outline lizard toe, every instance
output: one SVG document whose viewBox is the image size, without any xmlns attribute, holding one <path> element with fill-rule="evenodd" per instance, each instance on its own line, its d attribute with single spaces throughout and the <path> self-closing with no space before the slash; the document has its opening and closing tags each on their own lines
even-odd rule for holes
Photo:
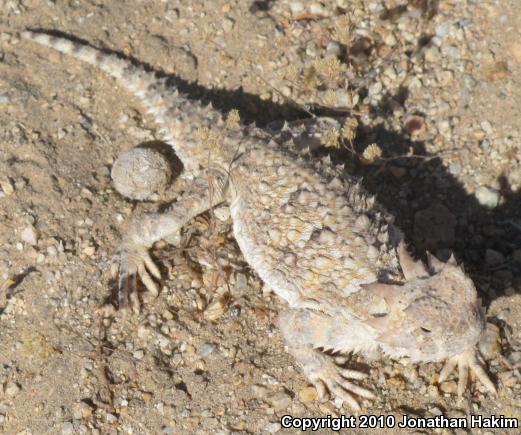
<svg viewBox="0 0 521 435">
<path fill-rule="evenodd" d="M 467 388 L 469 373 L 475 376 L 485 387 L 488 391 L 495 395 L 498 393 L 493 383 L 484 369 L 481 362 L 479 360 L 475 350 L 471 349 L 463 352 L 451 358 L 446 362 L 439 375 L 439 383 L 444 382 L 457 366 L 458 370 L 458 377 L 457 394 L 461 397 L 466 389 Z"/>
<path fill-rule="evenodd" d="M 126 309 L 130 304 L 130 295 L 137 293 L 137 279 L 135 273 L 126 273 L 120 272 L 118 287 L 118 305 L 119 309 Z"/>
<path fill-rule="evenodd" d="M 349 391 L 341 384 L 336 382 L 328 384 L 329 390 L 337 397 L 341 399 L 352 409 L 356 411 L 360 411 L 360 405 Z"/>
<path fill-rule="evenodd" d="M 369 399 L 375 399 L 374 394 L 370 391 L 353 383 L 348 379 L 362 379 L 366 377 L 364 373 L 354 370 L 347 369 L 339 367 L 331 361 L 326 356 L 315 354 L 315 362 L 321 363 L 308 376 L 317 390 L 318 397 L 320 401 L 325 401 L 331 395 L 341 398 L 349 407 L 355 410 L 360 410 L 360 406 L 353 395 Z"/>
<path fill-rule="evenodd" d="M 319 380 L 317 380 L 313 382 L 312 383 L 315 388 L 316 389 L 319 402 L 323 403 L 329 400 L 330 396 L 327 388 L 323 381 Z"/>
<path fill-rule="evenodd" d="M 367 374 L 363 372 L 357 370 L 349 369 L 344 368 L 342 369 L 339 368 L 339 372 L 344 378 L 349 379 L 361 380 L 367 378 Z"/>
<path fill-rule="evenodd" d="M 128 243 L 123 243 L 119 251 L 119 269 L 120 275 L 119 279 L 118 298 L 119 307 L 124 308 L 130 305 L 134 312 L 139 312 L 140 304 L 137 288 L 137 276 L 139 278 L 151 296 L 157 296 L 159 292 L 158 287 L 152 277 L 159 279 L 161 275 L 159 270 L 150 256 L 146 247 L 140 245 Z"/>
<path fill-rule="evenodd" d="M 144 285 L 148 291 L 151 295 L 156 296 L 158 295 L 158 288 L 156 284 L 153 280 L 144 264 L 142 264 L 138 266 L 138 273 L 141 280 Z"/>
</svg>

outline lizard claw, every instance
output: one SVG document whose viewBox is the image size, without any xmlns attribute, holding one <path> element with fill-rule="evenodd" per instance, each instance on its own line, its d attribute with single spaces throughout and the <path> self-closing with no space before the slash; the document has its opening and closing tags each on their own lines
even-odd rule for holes
<svg viewBox="0 0 521 435">
<path fill-rule="evenodd" d="M 457 394 L 461 397 L 467 386 L 469 372 L 476 376 L 479 380 L 492 394 L 497 395 L 496 388 L 485 371 L 474 350 L 467 350 L 451 358 L 446 362 L 439 375 L 439 383 L 444 382 L 457 365 L 458 367 L 458 381 Z"/>
<path fill-rule="evenodd" d="M 159 270 L 150 256 L 146 247 L 141 245 L 126 242 L 122 244 L 119 251 L 120 263 L 119 267 L 120 271 L 118 290 L 118 300 L 119 308 L 123 308 L 130 305 L 135 312 L 139 312 L 139 308 L 140 304 L 137 291 L 137 277 L 139 277 L 150 294 L 157 296 L 159 291 L 157 285 L 150 275 L 157 279 L 161 279 L 161 275 Z"/>
<path fill-rule="evenodd" d="M 329 398 L 329 393 L 340 398 L 356 411 L 360 411 L 360 406 L 352 394 L 369 399 L 376 398 L 372 392 L 349 381 L 349 379 L 363 379 L 367 376 L 364 372 L 342 368 L 338 366 L 325 356 L 317 353 L 315 361 L 320 363 L 317 368 L 316 364 L 313 370 L 306 370 L 309 379 L 316 388 L 319 400 L 323 402 Z"/>
</svg>

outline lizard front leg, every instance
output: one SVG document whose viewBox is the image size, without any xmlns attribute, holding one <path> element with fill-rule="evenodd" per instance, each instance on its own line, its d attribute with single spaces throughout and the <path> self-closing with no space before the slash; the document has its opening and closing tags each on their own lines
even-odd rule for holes
<svg viewBox="0 0 521 435">
<path fill-rule="evenodd" d="M 328 399 L 328 392 L 341 398 L 354 410 L 360 410 L 359 404 L 352 394 L 369 399 L 374 399 L 374 394 L 350 381 L 363 379 L 368 376 L 360 371 L 343 368 L 334 363 L 332 359 L 316 348 L 339 350 L 347 348 L 351 350 L 354 343 L 347 337 L 350 331 L 349 325 L 336 321 L 321 313 L 307 309 L 289 309 L 280 314 L 278 320 L 279 327 L 284 338 L 289 351 L 293 356 L 307 377 L 317 390 L 319 400 L 324 401 Z"/>
<path fill-rule="evenodd" d="M 206 211 L 225 200 L 228 184 L 228 178 L 226 174 L 214 170 L 194 180 L 189 189 L 164 213 L 148 213 L 133 218 L 121 243 L 119 250 L 120 270 L 118 300 L 120 309 L 130 304 L 135 311 L 139 311 L 139 299 L 137 293 L 137 276 L 141 279 L 147 290 L 154 295 L 158 295 L 158 288 L 151 276 L 160 280 L 160 272 L 149 254 L 149 250 L 155 242 L 164 239 L 172 240 L 177 237 L 182 227 L 194 217 Z"/>
</svg>

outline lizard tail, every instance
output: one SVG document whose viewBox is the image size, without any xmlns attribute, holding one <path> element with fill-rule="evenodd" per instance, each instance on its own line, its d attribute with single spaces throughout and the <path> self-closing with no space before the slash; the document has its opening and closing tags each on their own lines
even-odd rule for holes
<svg viewBox="0 0 521 435">
<path fill-rule="evenodd" d="M 190 125 L 187 120 L 198 119 L 212 126 L 222 121 L 221 114 L 213 109 L 211 105 L 204 107 L 198 102 L 189 99 L 169 83 L 166 78 L 158 78 L 154 72 L 147 71 L 142 65 L 136 64 L 115 54 L 105 52 L 91 46 L 65 38 L 37 31 L 26 30 L 20 33 L 22 37 L 36 42 L 95 66 L 115 78 L 128 90 L 140 99 L 146 110 L 154 119 L 159 128 L 157 132 L 160 139 L 172 145 L 185 165 L 192 166 L 190 162 L 197 155 L 197 151 L 189 147 L 186 138 L 193 132 L 189 131 Z"/>
<path fill-rule="evenodd" d="M 82 43 L 63 38 L 58 36 L 28 30 L 22 32 L 21 36 L 27 39 L 32 40 L 42 45 L 46 46 L 95 66 L 117 79 L 121 81 L 124 86 L 139 97 L 147 99 L 147 90 L 156 85 L 159 80 L 154 73 L 145 70 L 143 67 L 135 65 L 126 59 L 121 58 L 114 54 L 104 52 L 100 50 Z"/>
</svg>

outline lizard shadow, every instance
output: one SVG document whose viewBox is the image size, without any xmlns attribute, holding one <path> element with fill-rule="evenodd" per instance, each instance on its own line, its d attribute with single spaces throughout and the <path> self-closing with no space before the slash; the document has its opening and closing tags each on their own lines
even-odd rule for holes
<svg viewBox="0 0 521 435">
<path fill-rule="evenodd" d="M 333 162 L 346 163 L 354 174 L 360 177 L 365 188 L 394 215 L 397 226 L 404 232 L 407 243 L 415 247 L 422 256 L 427 248 L 440 257 L 446 257 L 449 251 L 453 251 L 475 282 L 486 304 L 502 294 L 508 287 L 521 288 L 521 260 L 517 263 L 512 260 L 514 252 L 521 244 L 521 192 L 514 192 L 510 189 L 506 176 L 499 174 L 501 203 L 493 209 L 486 208 L 478 202 L 474 195 L 467 193 L 463 185 L 443 164 L 442 159 L 428 152 L 424 142 L 414 141 L 405 131 L 393 131 L 383 125 L 375 126 L 360 125 L 354 145 L 359 155 L 369 143 L 378 143 L 383 150 L 385 159 L 365 166 L 358 157 L 346 151 L 335 151 L 331 153 Z M 225 113 L 232 109 L 237 109 L 245 123 L 253 122 L 262 127 L 274 121 L 284 120 L 289 121 L 309 117 L 309 113 L 289 103 L 275 103 L 263 100 L 256 95 L 246 92 L 241 88 L 231 90 L 206 88 L 196 83 L 186 81 L 173 74 L 167 74 L 118 51 L 102 49 L 103 52 L 113 54 L 156 73 L 160 77 L 166 77 L 169 84 L 176 87 L 190 99 L 213 104 L 215 108 Z M 394 104 L 403 104 L 407 97 L 407 89 L 400 89 L 395 96 L 389 96 L 384 99 L 384 106 L 377 110 L 386 111 L 385 103 L 390 101 Z M 34 29 L 33 30 L 61 37 L 90 46 L 89 42 L 63 32 Z M 316 115 L 343 117 L 346 113 L 329 109 L 315 108 Z M 440 240 L 435 237 L 439 226 L 445 233 Z M 313 156 L 320 158 L 327 150 L 318 150 Z M 420 158 L 405 156 L 411 150 Z M 422 231 L 435 233 L 431 238 L 425 236 Z M 442 207 L 433 209 L 433 202 Z"/>
<path fill-rule="evenodd" d="M 278 104 L 263 100 L 253 94 L 243 91 L 242 87 L 233 90 L 214 88 L 208 88 L 191 81 L 185 80 L 174 74 L 167 73 L 131 56 L 126 55 L 119 51 L 97 46 L 85 40 L 66 32 L 37 28 L 30 28 L 29 30 L 66 39 L 76 43 L 95 48 L 106 54 L 110 54 L 129 61 L 134 65 L 142 67 L 149 72 L 155 73 L 158 78 L 166 78 L 169 86 L 176 88 L 190 100 L 199 101 L 204 105 L 210 103 L 217 109 L 225 113 L 236 108 L 240 113 L 242 121 L 247 124 L 254 122 L 261 126 L 280 119 L 293 120 L 309 116 L 301 109 L 289 104 Z"/>
<path fill-rule="evenodd" d="M 486 305 L 510 288 L 518 291 L 521 286 L 519 265 L 512 261 L 514 251 L 521 246 L 521 192 L 512 192 L 505 174 L 498 174 L 500 202 L 495 207 L 489 208 L 479 203 L 475 195 L 467 192 L 464 186 L 443 163 L 442 159 L 428 152 L 424 143 L 412 141 L 406 133 L 391 131 L 383 127 L 369 128 L 357 144 L 359 151 L 364 149 L 368 143 L 384 144 L 384 156 L 391 159 L 375 165 L 358 165 L 356 171 L 368 191 L 395 216 L 397 225 L 404 233 L 407 242 L 414 247 L 421 256 L 428 250 L 432 252 L 439 258 L 446 261 L 452 252 L 474 281 Z M 415 156 L 425 156 L 425 158 L 403 157 L 412 149 Z M 456 160 L 456 168 L 465 166 Z"/>
</svg>

